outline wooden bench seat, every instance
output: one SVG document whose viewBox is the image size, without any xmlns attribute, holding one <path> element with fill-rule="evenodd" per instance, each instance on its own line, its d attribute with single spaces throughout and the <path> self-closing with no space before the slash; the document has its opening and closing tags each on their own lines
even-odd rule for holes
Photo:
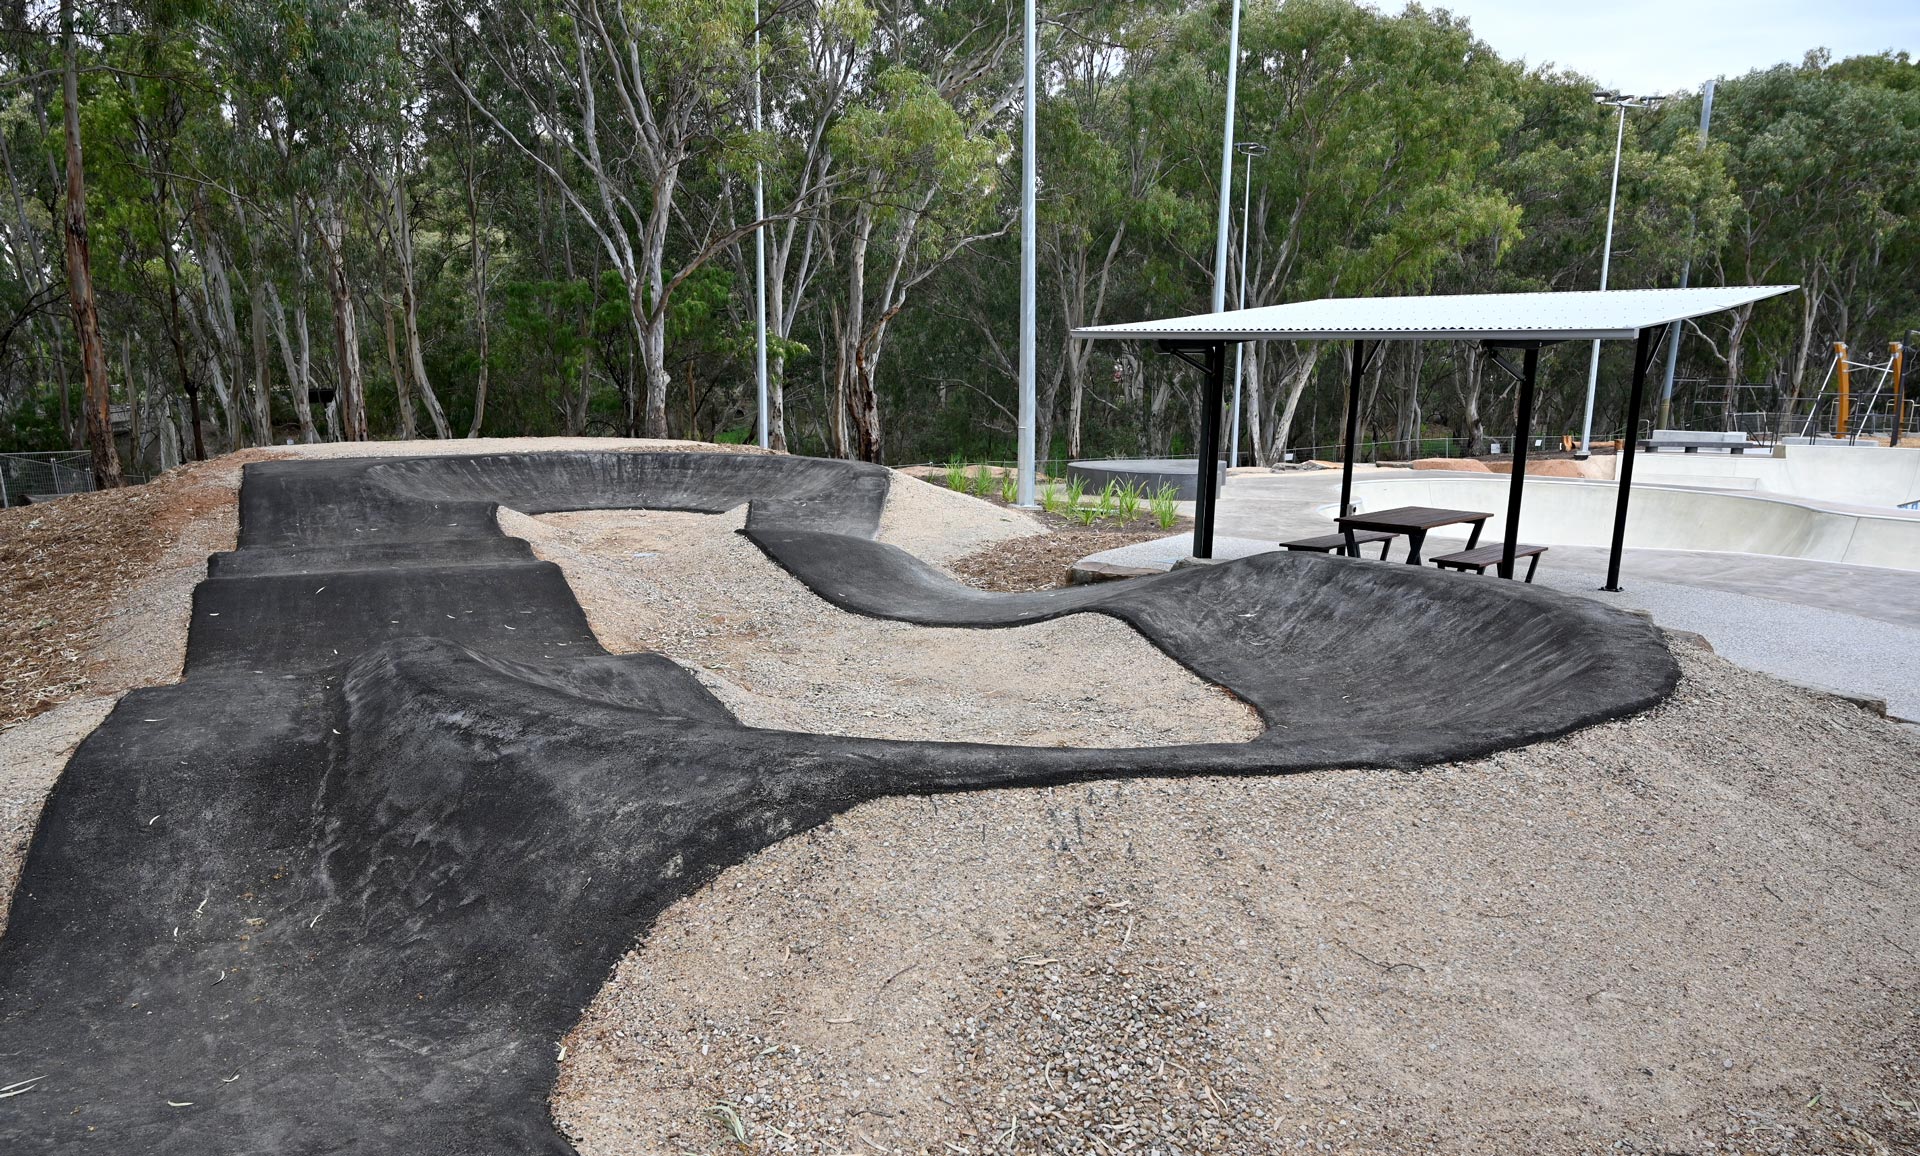
<svg viewBox="0 0 1920 1156">
<path fill-rule="evenodd" d="M 1490 568 L 1497 568 L 1503 559 L 1504 544 L 1495 543 L 1432 558 L 1436 567 L 1483 573 Z M 1514 551 L 1515 561 L 1524 558 L 1530 559 L 1525 579 L 1530 584 L 1533 580 L 1540 556 L 1546 552 L 1549 547 L 1534 545 L 1516 544 Z"/>
<path fill-rule="evenodd" d="M 1329 553 L 1345 553 L 1346 536 L 1341 532 L 1293 541 L 1280 543 L 1282 547 L 1290 551 Z M 1384 531 L 1356 531 L 1354 535 L 1356 546 L 1376 542 L 1383 543 L 1380 559 L 1385 560 L 1392 540 L 1399 535 Z"/>
</svg>

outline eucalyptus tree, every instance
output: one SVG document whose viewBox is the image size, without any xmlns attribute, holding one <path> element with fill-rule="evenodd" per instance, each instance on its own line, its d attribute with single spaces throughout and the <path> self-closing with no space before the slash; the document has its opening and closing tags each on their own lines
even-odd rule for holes
<svg viewBox="0 0 1920 1156">
<path fill-rule="evenodd" d="M 528 3 L 449 9 L 434 25 L 442 34 L 433 47 L 449 78 L 487 122 L 541 171 L 596 239 L 625 287 L 644 380 L 627 384 L 626 432 L 666 437 L 668 305 L 678 285 L 748 229 L 698 225 L 675 269 L 667 269 L 678 193 L 692 166 L 721 163 L 744 132 L 737 104 L 751 70 L 751 6 L 741 0 L 562 0 L 556 5 Z M 501 92 L 517 104 L 510 114 L 497 111 L 450 62 L 455 51 L 488 63 Z"/>
<path fill-rule="evenodd" d="M 1892 336 L 1920 321 L 1912 270 L 1920 251 L 1920 199 L 1913 180 L 1914 157 L 1920 154 L 1920 85 L 1912 81 L 1917 66 L 1890 55 L 1830 67 L 1823 53 L 1814 53 L 1800 67 L 1784 66 L 1727 81 L 1718 89 L 1713 137 L 1740 195 L 1725 242 L 1715 256 L 1716 271 L 1728 282 L 1753 284 L 1789 280 L 1801 285 L 1798 319 L 1782 325 L 1779 310 L 1758 332 L 1765 360 L 1784 370 L 1792 400 L 1819 386 L 1813 375 L 1831 341 L 1861 341 L 1876 328 Z M 1748 375 L 1748 346 L 1756 335 L 1751 307 L 1704 333 L 1731 389 Z"/>
<path fill-rule="evenodd" d="M 884 446 L 876 373 L 890 324 L 904 307 L 911 291 L 977 241 L 1002 230 L 987 222 L 997 170 L 994 142 L 969 122 L 930 77 L 903 64 L 883 70 L 861 101 L 847 112 L 833 132 L 835 147 L 849 170 L 831 243 L 843 280 L 842 297 L 830 306 L 835 334 L 834 382 L 836 450 L 844 456 L 880 462 Z"/>
<path fill-rule="evenodd" d="M 112 433 L 109 382 L 93 286 L 82 139 L 80 131 L 79 48 L 76 32 L 74 0 L 60 0 L 59 27 L 62 49 L 62 94 L 65 171 L 64 249 L 68 278 L 68 305 L 79 347 L 85 398 L 85 427 L 95 484 L 105 488 L 121 485 L 120 467 Z"/>
<path fill-rule="evenodd" d="M 1247 289 L 1248 306 L 1315 296 L 1361 295 L 1411 291 L 1428 285 L 1447 257 L 1464 245 L 1515 232 L 1520 214 L 1484 176 L 1510 118 L 1503 100 L 1508 68 L 1455 17 L 1414 7 L 1394 18 L 1340 0 L 1255 0 L 1242 18 L 1241 124 L 1271 148 L 1256 168 Z M 1260 343 L 1248 359 L 1245 410 L 1257 462 L 1271 461 L 1289 442 L 1302 394 L 1312 380 L 1323 350 Z M 1211 12 L 1194 16 L 1174 43 L 1176 53 L 1208 63 L 1208 71 L 1170 62 L 1155 72 L 1166 81 L 1158 100 L 1164 119 L 1192 140 L 1219 132 L 1211 70 L 1225 71 Z M 1200 287 L 1209 263 L 1192 232 L 1174 239 Z M 1210 175 L 1192 166 L 1186 172 L 1201 183 L 1190 198 L 1211 202 Z M 1269 391 L 1263 382 L 1269 369 L 1278 369 L 1283 384 Z"/>
</svg>

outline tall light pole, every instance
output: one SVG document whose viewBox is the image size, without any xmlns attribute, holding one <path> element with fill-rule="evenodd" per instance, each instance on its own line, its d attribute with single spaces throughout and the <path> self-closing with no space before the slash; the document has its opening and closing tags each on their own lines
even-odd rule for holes
<svg viewBox="0 0 1920 1156">
<path fill-rule="evenodd" d="M 757 445 L 764 450 L 770 446 L 769 412 L 769 386 L 767 346 L 767 298 L 764 224 L 757 224 L 754 233 L 756 268 L 756 333 Z M 759 3 L 754 1 L 754 44 L 755 62 L 753 84 L 754 95 L 753 128 L 757 137 L 762 133 L 762 110 Z M 754 200 L 755 222 L 764 222 L 765 214 L 763 162 L 757 159 L 755 167 Z"/>
<path fill-rule="evenodd" d="M 1234 138 L 1237 78 L 1238 40 L 1241 11 L 1240 0 L 1232 0 L 1226 97 L 1220 177 L 1220 189 L 1216 229 L 1216 246 L 1211 311 L 1217 313 L 1225 310 L 1225 302 L 1228 232 L 1230 213 L 1231 169 L 1234 152 Z"/>
<path fill-rule="evenodd" d="M 1022 125 L 1022 155 L 1019 357 L 1019 391 L 1017 441 L 1017 506 L 1031 508 L 1035 507 L 1035 432 L 1037 409 L 1035 385 L 1036 329 L 1035 325 L 1036 247 L 1035 230 L 1036 148 L 1036 0 L 1024 0 L 1024 103 Z"/>
<path fill-rule="evenodd" d="M 1624 117 L 1628 108 L 1656 108 L 1662 99 L 1657 96 L 1630 96 L 1607 90 L 1597 90 L 1592 94 L 1596 103 L 1617 108 L 1618 112 L 1615 155 L 1613 165 L 1599 290 L 1607 290 L 1610 264 L 1610 254 L 1624 135 Z M 1597 338 L 1592 344 L 1583 426 L 1578 457 L 1584 459 L 1590 455 L 1590 442 L 1601 348 L 1601 343 Z"/>
<path fill-rule="evenodd" d="M 1236 148 L 1246 159 L 1243 181 L 1243 202 L 1239 286 L 1236 308 L 1246 309 L 1246 288 L 1250 230 L 1248 226 L 1251 188 L 1251 165 L 1254 157 L 1264 155 L 1270 150 L 1262 143 L 1248 141 L 1236 143 Z M 1229 445 L 1229 468 L 1238 467 L 1242 416 L 1242 378 L 1245 342 L 1235 345 L 1235 374 L 1231 410 L 1231 439 Z"/>
<path fill-rule="evenodd" d="M 1656 428 L 1669 428 L 1671 420 L 1671 402 L 1676 372 L 1678 351 L 1682 334 L 1682 323 L 1674 322 L 1668 335 L 1667 358 L 1656 424 Z M 1707 145 L 1716 81 L 1708 80 L 1703 88 L 1699 148 L 1704 151 Z M 1690 252 L 1683 262 L 1679 283 L 1679 288 L 1686 288 L 1690 282 Z M 1691 243 L 1694 230 L 1693 215 L 1690 211 L 1689 239 Z M 1637 431 L 1627 431 L 1630 437 L 1637 436 Z"/>
</svg>

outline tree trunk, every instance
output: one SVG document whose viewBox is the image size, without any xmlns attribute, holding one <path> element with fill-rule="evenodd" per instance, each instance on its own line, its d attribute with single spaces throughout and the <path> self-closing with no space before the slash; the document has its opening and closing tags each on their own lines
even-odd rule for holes
<svg viewBox="0 0 1920 1156">
<path fill-rule="evenodd" d="M 1283 458 L 1289 440 L 1299 401 L 1313 374 L 1323 347 L 1321 343 L 1313 343 L 1295 375 L 1288 391 L 1282 412 L 1276 424 L 1271 452 L 1273 456 Z"/>
<path fill-rule="evenodd" d="M 402 367 L 397 347 L 394 309 L 390 301 L 382 299 L 381 310 L 389 368 L 395 382 L 399 414 L 399 433 L 402 440 L 413 440 L 416 434 L 411 393 L 407 383 L 407 371 Z"/>
<path fill-rule="evenodd" d="M 194 238 L 202 259 L 204 276 L 201 287 L 202 305 L 213 338 L 206 346 L 210 359 L 224 357 L 231 374 L 230 388 L 223 383 L 223 405 L 227 407 L 230 447 L 241 448 L 242 417 L 257 445 L 271 444 L 271 426 L 262 413 L 257 390 L 247 379 L 247 360 L 241 347 L 226 256 L 217 237 L 205 222 L 203 199 L 196 194 Z"/>
<path fill-rule="evenodd" d="M 254 365 L 254 404 L 263 445 L 271 445 L 274 440 L 271 406 L 271 372 L 267 330 L 266 301 L 262 286 L 267 273 L 256 263 L 248 289 L 250 332 Z"/>
<path fill-rule="evenodd" d="M 111 427 L 110 388 L 92 283 L 79 114 L 77 49 L 73 31 L 73 0 L 61 0 L 61 26 L 65 60 L 63 90 L 64 94 L 66 165 L 65 251 L 69 282 L 69 304 L 79 342 L 85 390 L 85 425 L 94 481 L 97 488 L 114 488 L 123 484 Z"/>
<path fill-rule="evenodd" d="M 403 181 L 396 169 L 391 189 L 394 246 L 399 265 L 403 320 L 407 352 L 407 371 L 411 373 L 411 386 L 418 391 L 438 438 L 447 439 L 452 436 L 450 424 L 426 372 L 419 333 L 417 295 L 410 215 L 407 207 Z M 396 383 L 407 398 L 407 426 L 411 427 L 411 400 L 406 386 L 399 386 L 400 377 L 396 374 Z M 481 394 L 484 400 L 484 369 Z"/>
<path fill-rule="evenodd" d="M 1271 466 L 1272 459 L 1262 435 L 1263 431 L 1264 399 L 1262 387 L 1262 367 L 1265 342 L 1251 342 L 1246 344 L 1245 373 L 1245 394 L 1242 405 L 1242 411 L 1246 421 L 1248 439 L 1254 464 L 1261 466 Z"/>
<path fill-rule="evenodd" d="M 490 256 L 482 243 L 478 207 L 476 166 L 474 160 L 477 154 L 472 125 L 472 111 L 470 106 L 464 106 L 467 133 L 466 166 L 470 245 L 470 260 L 473 276 L 474 311 L 478 345 L 477 375 L 473 416 L 468 433 L 469 438 L 479 437 L 482 431 L 489 384 L 489 330 L 487 292 L 487 268 Z M 409 326 L 414 325 L 410 311 Z"/>
<path fill-rule="evenodd" d="M 346 231 L 344 218 L 330 204 L 324 213 L 314 206 L 315 218 L 326 261 L 326 281 L 332 305 L 338 391 L 336 397 L 341 439 L 349 441 L 368 440 L 364 389 L 354 302 L 345 264 L 344 250 Z"/>
<path fill-rule="evenodd" d="M 288 334 L 284 311 L 273 283 L 266 280 L 265 285 L 271 308 L 270 318 L 288 380 L 292 403 L 300 428 L 302 441 L 306 444 L 318 443 L 319 439 L 311 411 L 309 334 L 303 304 L 297 312 L 296 324 L 300 340 L 300 350 L 297 359 Z"/>
<path fill-rule="evenodd" d="M 132 334 L 131 329 L 123 331 L 122 366 L 123 384 L 129 408 L 129 463 L 134 474 L 142 474 L 142 450 L 143 432 L 141 391 L 133 376 L 131 352 Z"/>
</svg>

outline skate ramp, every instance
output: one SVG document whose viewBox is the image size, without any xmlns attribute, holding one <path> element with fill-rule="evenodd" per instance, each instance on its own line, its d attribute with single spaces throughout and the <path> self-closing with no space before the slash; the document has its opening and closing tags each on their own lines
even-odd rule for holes
<svg viewBox="0 0 1920 1156">
<path fill-rule="evenodd" d="M 1625 537 L 1627 547 L 1752 553 L 1920 571 L 1920 514 L 1774 497 L 1758 493 L 1635 484 Z M 1519 536 L 1527 541 L 1549 545 L 1609 546 L 1618 491 L 1614 483 L 1529 477 L 1526 481 Z M 1362 509 L 1385 509 L 1405 504 L 1491 511 L 1497 524 L 1504 519 L 1510 478 L 1464 474 L 1419 473 L 1400 478 L 1357 481 L 1354 488 Z"/>
<path fill-rule="evenodd" d="M 1419 767 L 1540 740 L 1660 702 L 1678 671 L 1653 628 L 1639 619 L 1543 589 L 1339 558 L 1279 553 L 1125 583 L 1021 595 L 983 594 L 874 539 L 889 476 L 879 467 L 758 455 L 550 453 L 426 459 L 272 462 L 246 468 L 238 550 L 215 557 L 195 599 L 184 681 L 131 693 L 77 752 L 47 802 L 0 947 L 0 1074 L 41 1080 L 0 1104 L 0 1151 L 155 1153 L 568 1153 L 546 1112 L 561 1038 L 622 954 L 663 907 L 758 849 L 875 797 L 1142 775 L 1279 774 L 1329 767 Z M 607 655 L 558 571 L 497 529 L 497 506 L 535 512 L 590 508 L 732 509 L 745 501 L 747 537 L 821 596 L 856 612 L 920 623 L 993 628 L 1086 611 L 1121 617 L 1169 655 L 1256 706 L 1269 728 L 1254 742 L 1116 751 L 883 741 L 744 728 L 686 671 L 659 655 Z"/>
</svg>

